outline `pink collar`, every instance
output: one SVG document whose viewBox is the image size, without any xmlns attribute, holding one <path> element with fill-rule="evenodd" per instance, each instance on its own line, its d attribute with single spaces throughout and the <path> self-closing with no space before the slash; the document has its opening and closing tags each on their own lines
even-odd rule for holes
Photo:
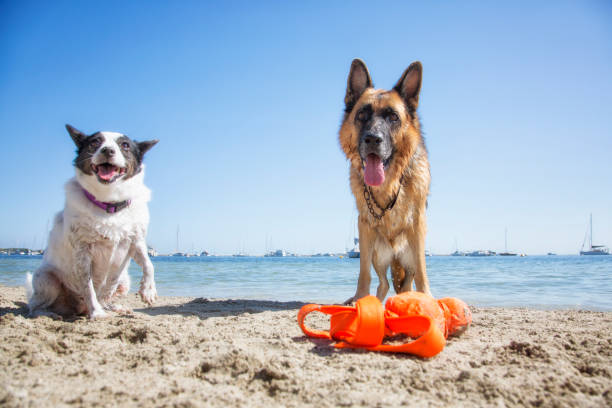
<svg viewBox="0 0 612 408">
<path fill-rule="evenodd" d="M 127 200 L 120 202 L 100 202 L 90 193 L 87 190 L 83 189 L 84 194 L 91 203 L 111 214 L 115 213 L 129 206 L 132 200 Z"/>
</svg>

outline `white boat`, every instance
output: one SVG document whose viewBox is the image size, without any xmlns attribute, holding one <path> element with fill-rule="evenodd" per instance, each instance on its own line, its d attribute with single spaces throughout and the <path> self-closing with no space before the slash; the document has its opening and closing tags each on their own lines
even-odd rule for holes
<svg viewBox="0 0 612 408">
<path fill-rule="evenodd" d="M 592 234 L 593 236 L 592 223 L 592 214 L 590 214 L 590 219 L 588 235 L 589 235 L 589 249 L 584 250 L 584 246 L 586 239 L 586 235 L 581 248 L 580 255 L 609 255 L 609 248 L 603 245 L 593 245 Z"/>
<path fill-rule="evenodd" d="M 287 252 L 279 249 L 280 250 L 272 251 L 271 251 L 265 254 L 264 257 L 283 257 L 287 256 Z"/>
<path fill-rule="evenodd" d="M 466 256 L 476 257 L 480 257 L 491 256 L 495 255 L 495 252 L 488 250 L 475 250 L 477 251 L 473 251 L 466 254 Z"/>
</svg>

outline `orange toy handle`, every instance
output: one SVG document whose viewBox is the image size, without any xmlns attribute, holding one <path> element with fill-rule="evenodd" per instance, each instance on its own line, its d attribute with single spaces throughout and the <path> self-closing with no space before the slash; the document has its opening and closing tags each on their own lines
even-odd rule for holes
<svg viewBox="0 0 612 408">
<path fill-rule="evenodd" d="M 329 331 L 325 331 L 306 328 L 304 321 L 307 315 L 314 311 L 316 311 L 330 315 L 335 313 L 347 311 L 355 311 L 355 307 L 330 305 L 326 306 L 315 304 L 307 304 L 300 309 L 297 317 L 298 323 L 303 333 L 310 337 L 317 338 L 331 339 L 332 338 Z"/>
<path fill-rule="evenodd" d="M 388 317 L 386 321 L 388 327 L 395 333 L 413 333 L 420 330 L 423 334 L 414 341 L 399 345 L 380 345 L 370 349 L 373 350 L 387 352 L 398 352 L 414 354 L 423 357 L 427 358 L 435 356 L 443 350 L 446 341 L 444 335 L 430 317 L 425 315 L 415 315 L 411 316 L 405 316 L 393 318 Z"/>
<path fill-rule="evenodd" d="M 386 323 L 395 333 L 408 332 L 413 332 L 416 330 L 421 330 L 423 334 L 415 340 L 408 343 L 397 345 L 379 345 L 372 347 L 366 347 L 368 350 L 386 352 L 408 353 L 427 358 L 433 357 L 442 351 L 445 345 L 445 340 L 444 336 L 432 319 L 424 315 L 416 315 L 393 318 L 387 317 Z M 336 344 L 336 348 L 356 348 L 356 346 L 346 342 Z"/>
<path fill-rule="evenodd" d="M 340 306 L 334 305 L 324 306 L 316 304 L 309 304 L 302 307 L 298 313 L 297 322 L 305 335 L 315 338 L 333 339 L 339 341 L 345 341 L 356 347 L 370 347 L 382 344 L 385 329 L 384 318 L 384 313 L 382 305 L 376 296 L 367 296 L 358 300 L 354 307 L 348 306 Z M 311 329 L 305 326 L 304 321 L 306 316 L 313 311 L 317 311 L 323 313 L 331 315 L 330 324 L 330 331 L 326 331 Z"/>
</svg>

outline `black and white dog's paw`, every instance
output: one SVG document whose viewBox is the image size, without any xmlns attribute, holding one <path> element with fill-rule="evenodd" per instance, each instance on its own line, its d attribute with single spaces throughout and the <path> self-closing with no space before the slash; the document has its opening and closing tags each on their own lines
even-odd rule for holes
<svg viewBox="0 0 612 408">
<path fill-rule="evenodd" d="M 139 293 L 143 302 L 147 303 L 150 307 L 155 302 L 157 298 L 157 294 L 154 282 L 142 282 L 140 288 Z"/>
</svg>

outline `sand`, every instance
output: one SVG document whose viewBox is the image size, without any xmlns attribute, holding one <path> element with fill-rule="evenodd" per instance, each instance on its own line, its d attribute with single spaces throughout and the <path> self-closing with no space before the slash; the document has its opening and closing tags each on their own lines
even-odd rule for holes
<svg viewBox="0 0 612 408">
<path fill-rule="evenodd" d="M 444 407 L 453 406 L 533 406 L 537 407 L 612 406 L 612 312 L 570 311 L 546 311 L 511 308 L 473 308 L 474 323 L 462 336 L 450 339 L 442 353 L 428 360 L 406 355 L 332 349 L 329 341 L 305 339 L 296 323 L 296 311 L 303 303 L 247 300 L 218 300 L 197 298 L 163 297 L 153 308 L 145 308 L 136 295 L 130 294 L 127 299 L 135 313 L 97 321 L 82 319 L 57 322 L 46 317 L 27 319 L 24 288 L 0 286 L 0 406 L 10 407 L 37 406 L 116 406 L 200 407 L 267 406 L 365 407 L 410 406 Z M 309 325 L 323 328 L 325 318 L 308 317 Z"/>
</svg>

